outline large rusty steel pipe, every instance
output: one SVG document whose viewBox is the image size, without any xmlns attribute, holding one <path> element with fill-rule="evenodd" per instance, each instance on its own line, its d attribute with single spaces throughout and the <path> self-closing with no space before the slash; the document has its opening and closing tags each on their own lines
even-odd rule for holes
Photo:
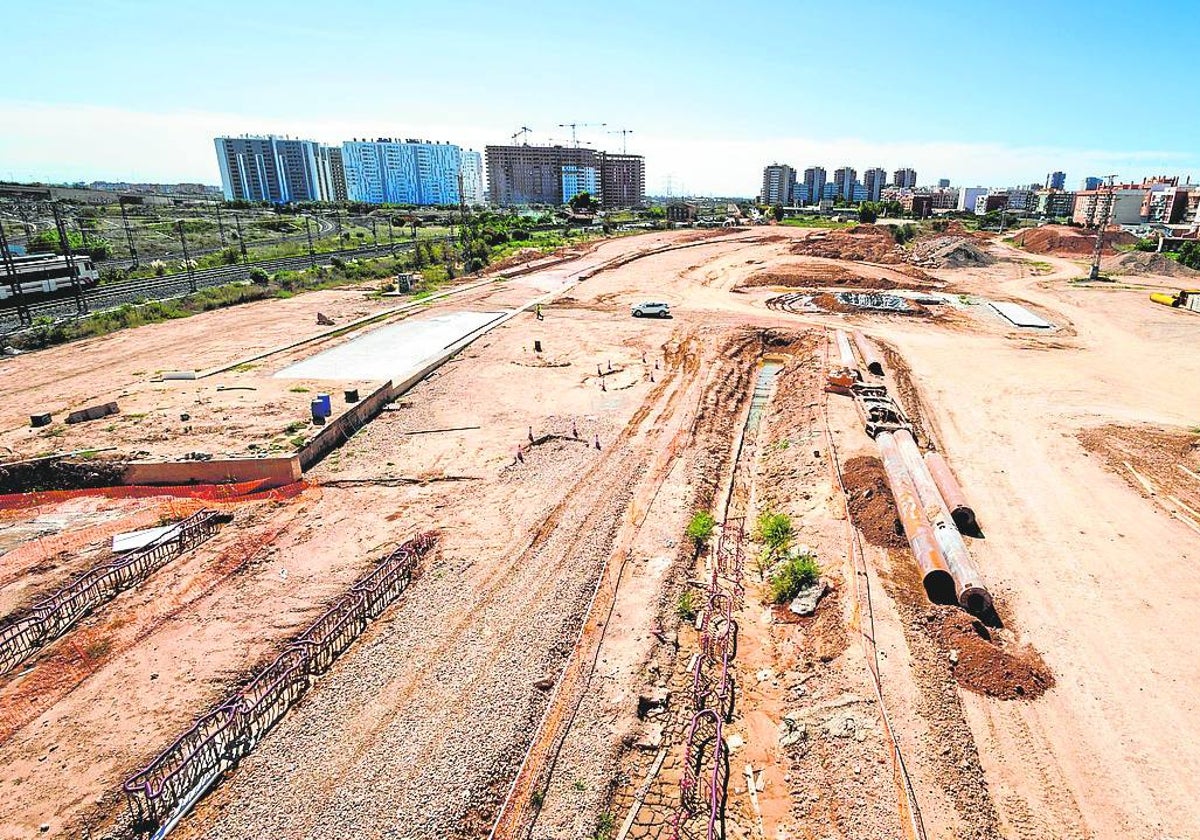
<svg viewBox="0 0 1200 840">
<path fill-rule="evenodd" d="M 840 329 L 836 331 L 836 337 L 842 366 L 849 369 L 857 369 L 857 364 L 846 333 Z"/>
<path fill-rule="evenodd" d="M 980 614 L 989 611 L 992 606 L 992 600 L 967 550 L 964 542 L 910 432 L 903 429 L 894 433 L 893 438 L 915 487 L 927 520 L 933 528 L 935 537 L 957 586 L 958 603 L 970 612 Z"/>
<path fill-rule="evenodd" d="M 924 455 L 924 459 L 934 481 L 960 532 L 973 533 L 977 526 L 975 514 L 967 502 L 966 497 L 943 455 L 934 451 L 927 451 Z"/>
<path fill-rule="evenodd" d="M 936 603 L 954 603 L 957 598 L 956 585 L 930 524 L 925 517 L 916 489 L 910 477 L 891 432 L 881 432 L 875 439 L 880 451 L 882 462 L 905 534 L 922 575 L 922 581 L 929 599 Z"/>
<path fill-rule="evenodd" d="M 855 331 L 853 335 L 854 341 L 869 373 L 880 376 L 884 376 L 884 366 L 883 357 L 862 331 Z"/>
</svg>

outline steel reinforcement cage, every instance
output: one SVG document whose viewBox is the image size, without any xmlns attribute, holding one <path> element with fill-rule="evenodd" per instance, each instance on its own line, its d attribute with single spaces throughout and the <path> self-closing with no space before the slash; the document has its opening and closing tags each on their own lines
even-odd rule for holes
<svg viewBox="0 0 1200 840">
<path fill-rule="evenodd" d="M 247 755 L 309 687 L 313 678 L 325 672 L 342 652 L 409 586 L 421 558 L 435 545 L 436 533 L 428 532 L 410 540 L 379 562 L 247 685 L 203 717 L 151 762 L 122 785 L 137 831 L 151 831 L 178 820 L 220 776 Z"/>
<path fill-rule="evenodd" d="M 191 549 L 215 535 L 220 523 L 229 521 L 230 515 L 204 509 L 176 523 L 149 545 L 89 570 L 23 613 L 13 616 L 0 627 L 0 674 L 10 671 L 40 648 L 57 638 L 83 617 L 124 590 L 143 581 L 173 558 Z"/>
</svg>

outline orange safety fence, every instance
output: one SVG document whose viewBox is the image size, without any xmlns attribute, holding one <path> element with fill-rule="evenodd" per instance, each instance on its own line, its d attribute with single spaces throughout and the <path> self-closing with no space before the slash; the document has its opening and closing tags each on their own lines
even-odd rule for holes
<svg viewBox="0 0 1200 840">
<path fill-rule="evenodd" d="M 158 486 L 133 485 L 9 494 L 0 494 L 0 511 L 24 509 L 83 497 L 128 498 L 146 498 L 160 496 L 170 496 L 214 502 L 231 501 L 249 501 L 293 498 L 312 485 L 302 480 L 279 486 L 273 486 L 269 478 L 250 481 L 222 484 L 209 484 Z"/>
</svg>

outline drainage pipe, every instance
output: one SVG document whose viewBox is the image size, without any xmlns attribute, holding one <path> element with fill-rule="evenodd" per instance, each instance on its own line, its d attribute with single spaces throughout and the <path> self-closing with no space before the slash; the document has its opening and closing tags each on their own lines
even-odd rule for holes
<svg viewBox="0 0 1200 840">
<path fill-rule="evenodd" d="M 857 363 L 851 348 L 848 337 L 844 331 L 840 329 L 836 331 L 836 339 L 838 344 L 842 366 L 846 368 L 853 369 L 857 369 Z"/>
<path fill-rule="evenodd" d="M 892 435 L 915 487 L 927 520 L 933 528 L 935 537 L 957 586 L 958 603 L 971 613 L 980 614 L 992 609 L 992 600 L 967 550 L 964 542 L 910 432 L 902 429 Z"/>
<path fill-rule="evenodd" d="M 942 454 L 934 451 L 927 451 L 924 455 L 924 459 L 934 481 L 960 532 L 974 532 L 977 527 L 975 513 L 968 503 L 959 483 L 954 476 Z"/>
<path fill-rule="evenodd" d="M 860 331 L 855 331 L 853 335 L 854 341 L 868 371 L 873 374 L 879 376 L 884 376 L 884 364 L 882 356 L 866 336 Z"/>
<path fill-rule="evenodd" d="M 880 451 L 882 462 L 905 534 L 922 575 L 922 581 L 929 599 L 937 603 L 955 603 L 957 595 L 956 585 L 930 524 L 924 514 L 916 489 L 890 432 L 881 432 L 875 439 Z"/>
</svg>

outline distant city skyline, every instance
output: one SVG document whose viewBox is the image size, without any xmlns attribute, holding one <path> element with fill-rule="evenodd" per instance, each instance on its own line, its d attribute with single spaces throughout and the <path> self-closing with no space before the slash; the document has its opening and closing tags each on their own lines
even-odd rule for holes
<svg viewBox="0 0 1200 840">
<path fill-rule="evenodd" d="M 1187 82 L 1195 73 L 1186 51 L 1163 51 L 1146 67 L 1098 59 L 1152 19 L 1169 19 L 1177 32 L 1200 24 L 1200 7 L 1161 0 L 1137 5 L 1106 0 L 1035 6 L 1017 1 L 998 10 L 939 1 L 906 5 L 865 0 L 853 6 L 763 2 L 731 16 L 725 5 L 707 0 L 645 4 L 616 0 L 599 11 L 530 0 L 518 14 L 505 5 L 461 0 L 409 8 L 365 0 L 352 16 L 329 15 L 316 0 L 269 0 L 249 6 L 221 0 L 199 5 L 103 0 L 73 9 L 18 6 L 6 12 L 7 41 L 0 62 L 7 84 L 0 103 L 7 122 L 0 136 L 0 178 L 8 180 L 220 183 L 212 149 L 213 137 L 271 133 L 335 144 L 356 137 L 436 137 L 468 149 L 508 143 L 522 125 L 534 129 L 529 142 L 571 144 L 571 123 L 606 123 L 575 129 L 586 148 L 645 155 L 647 193 L 752 195 L 767 161 L 787 161 L 799 171 L 814 165 L 911 166 L 929 183 L 1012 185 L 1040 182 L 1051 171 L 1136 179 L 1163 172 L 1200 180 L 1199 115 L 1179 102 L 1164 81 Z M 837 32 L 868 20 L 883 31 L 904 31 L 912 36 L 901 68 L 889 52 L 849 58 L 834 39 L 811 38 L 804 54 L 779 53 L 765 66 L 757 52 L 763 32 Z M 1036 12 L 1040 30 L 1054 33 L 1055 66 L 1089 68 L 1067 102 L 1051 95 L 1042 40 L 1026 37 L 1027 20 Z M 998 66 L 968 60 L 952 71 L 938 44 L 968 43 L 976 56 L 1004 55 Z M 404 60 L 379 62 L 364 76 L 360 57 L 394 55 L 396 33 L 389 20 L 404 30 Z M 233 18 L 247 38 L 283 49 L 247 50 L 226 28 Z M 195 57 L 194 72 L 181 72 L 183 57 Z"/>
</svg>

